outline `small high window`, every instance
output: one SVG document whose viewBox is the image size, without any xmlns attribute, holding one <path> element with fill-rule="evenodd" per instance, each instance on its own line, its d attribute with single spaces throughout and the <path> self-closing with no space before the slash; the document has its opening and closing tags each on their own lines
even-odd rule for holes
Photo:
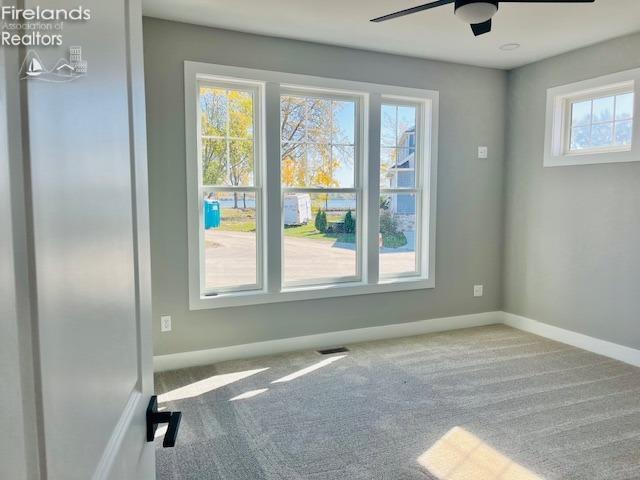
<svg viewBox="0 0 640 480">
<path fill-rule="evenodd" d="M 628 149 L 632 143 L 634 92 L 625 90 L 622 94 L 571 101 L 571 127 L 568 142 L 570 152 L 575 153 L 584 152 L 588 150 L 596 150 L 616 148 Z"/>
<path fill-rule="evenodd" d="M 640 96 L 640 69 L 548 89 L 547 96 L 546 129 L 544 166 L 558 166 L 621 162 L 640 161 L 640 122 L 636 121 Z"/>
</svg>

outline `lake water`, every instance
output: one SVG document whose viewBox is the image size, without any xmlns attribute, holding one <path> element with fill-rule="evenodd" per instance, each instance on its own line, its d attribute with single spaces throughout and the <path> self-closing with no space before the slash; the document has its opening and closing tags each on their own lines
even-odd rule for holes
<svg viewBox="0 0 640 480">
<path fill-rule="evenodd" d="M 347 209 L 356 210 L 356 203 L 354 199 L 338 198 L 330 198 L 327 205 L 328 210 L 349 210 Z M 234 204 L 233 199 L 221 199 L 223 200 L 218 200 L 222 208 L 233 208 Z M 246 208 L 255 208 L 255 200 L 252 198 L 246 198 Z M 244 208 L 245 204 L 240 196 L 238 199 L 238 208 Z"/>
</svg>

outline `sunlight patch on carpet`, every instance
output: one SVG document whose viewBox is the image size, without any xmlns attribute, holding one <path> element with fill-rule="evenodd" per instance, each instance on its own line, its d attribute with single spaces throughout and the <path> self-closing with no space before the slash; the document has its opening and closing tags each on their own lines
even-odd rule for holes
<svg viewBox="0 0 640 480">
<path fill-rule="evenodd" d="M 310 366 L 283 377 L 272 382 L 273 383 L 281 383 L 290 381 L 312 372 L 328 365 L 336 361 L 346 357 L 348 355 L 340 355 L 327 358 L 321 361 Z"/>
<path fill-rule="evenodd" d="M 212 376 L 202 380 L 172 390 L 158 396 L 158 402 L 161 403 L 195 397 L 222 387 L 269 369 L 267 368 L 256 369 Z"/>
<path fill-rule="evenodd" d="M 469 432 L 460 427 L 453 427 L 430 448 L 418 458 L 418 463 L 424 467 L 440 480 L 542 480 L 541 478 L 493 448 Z"/>
</svg>

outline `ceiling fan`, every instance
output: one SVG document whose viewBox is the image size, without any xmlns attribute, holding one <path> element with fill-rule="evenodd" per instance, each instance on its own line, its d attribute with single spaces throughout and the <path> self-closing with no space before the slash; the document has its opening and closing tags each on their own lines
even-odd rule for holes
<svg viewBox="0 0 640 480">
<path fill-rule="evenodd" d="M 592 3 L 596 0 L 438 0 L 429 3 L 406 9 L 372 19 L 371 22 L 381 22 L 441 6 L 454 3 L 455 11 L 455 15 L 465 22 L 470 24 L 473 33 L 477 36 L 491 32 L 492 18 L 497 12 L 499 7 L 499 3 Z"/>
</svg>

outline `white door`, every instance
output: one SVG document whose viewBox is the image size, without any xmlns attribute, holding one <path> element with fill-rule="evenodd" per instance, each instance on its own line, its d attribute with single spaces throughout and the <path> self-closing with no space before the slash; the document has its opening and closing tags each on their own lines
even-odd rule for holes
<svg viewBox="0 0 640 480">
<path fill-rule="evenodd" d="M 49 68 L 74 54 L 87 62 L 87 75 L 67 82 L 53 82 L 32 78 L 20 81 L 22 91 L 20 107 L 25 169 L 25 226 L 29 276 L 34 368 L 34 408 L 37 419 L 37 469 L 43 479 L 56 480 L 118 479 L 152 480 L 155 476 L 154 444 L 146 441 L 145 409 L 153 392 L 146 149 L 141 11 L 140 0 L 25 0 L 23 8 L 72 9 L 81 5 L 91 11 L 91 19 L 82 22 L 64 21 L 62 47 L 35 47 L 40 63 Z M 69 52 L 69 46 L 79 46 L 82 51 Z"/>
</svg>

